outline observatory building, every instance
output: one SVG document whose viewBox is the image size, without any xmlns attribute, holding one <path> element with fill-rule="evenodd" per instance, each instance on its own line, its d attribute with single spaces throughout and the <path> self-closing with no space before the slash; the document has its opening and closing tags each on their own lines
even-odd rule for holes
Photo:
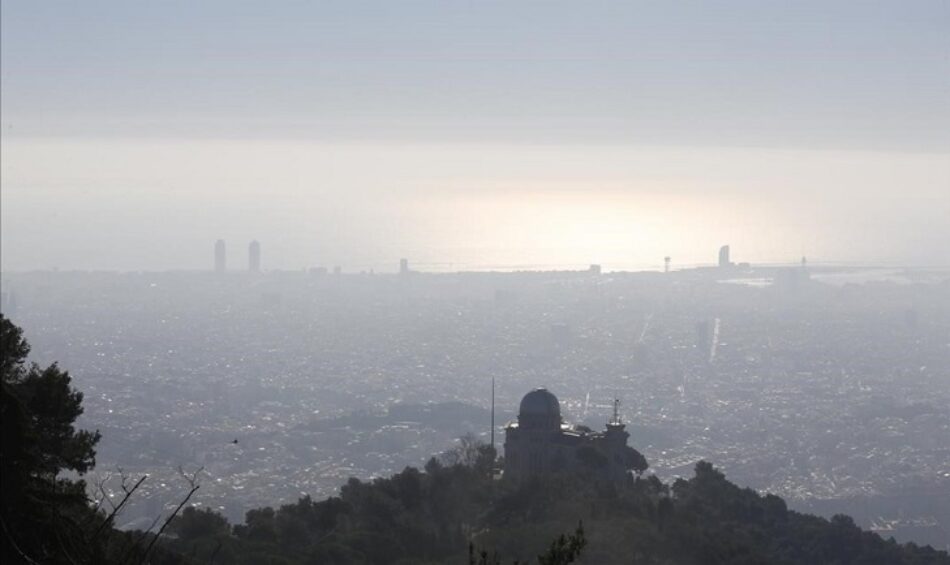
<svg viewBox="0 0 950 565">
<path fill-rule="evenodd" d="M 506 426 L 504 475 L 507 479 L 520 480 L 532 476 L 564 472 L 577 473 L 589 473 L 611 481 L 624 482 L 632 471 L 639 473 L 647 468 L 647 462 L 641 454 L 627 445 L 628 435 L 618 413 L 619 401 L 615 401 L 613 418 L 607 423 L 606 431 L 596 432 L 585 426 L 573 426 L 565 423 L 561 417 L 559 402 L 555 395 L 545 389 L 541 388 L 529 392 L 521 401 L 518 418 Z"/>
</svg>

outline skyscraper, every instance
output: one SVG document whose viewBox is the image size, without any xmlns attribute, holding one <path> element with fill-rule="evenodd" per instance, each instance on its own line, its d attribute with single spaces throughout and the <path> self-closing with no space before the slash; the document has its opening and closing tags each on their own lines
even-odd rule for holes
<svg viewBox="0 0 950 565">
<path fill-rule="evenodd" d="M 400 259 L 400 265 L 399 270 L 400 274 L 404 275 L 409 274 L 409 272 L 408 259 L 404 258 Z"/>
<path fill-rule="evenodd" d="M 214 251 L 214 264 L 215 272 L 222 273 L 226 271 L 226 248 L 225 241 L 221 239 L 216 241 Z"/>
<path fill-rule="evenodd" d="M 259 273 L 261 269 L 261 248 L 258 241 L 254 240 L 249 245 L 249 255 L 248 271 L 254 273 Z"/>
<path fill-rule="evenodd" d="M 730 255 L 730 245 L 723 245 L 719 251 L 719 257 L 718 261 L 719 267 L 727 267 L 731 266 Z"/>
</svg>

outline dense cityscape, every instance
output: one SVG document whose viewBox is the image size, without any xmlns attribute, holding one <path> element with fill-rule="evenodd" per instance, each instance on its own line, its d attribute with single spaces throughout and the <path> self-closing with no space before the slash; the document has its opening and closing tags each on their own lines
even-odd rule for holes
<svg viewBox="0 0 950 565">
<path fill-rule="evenodd" d="M 827 2 L 692 1 L 396 2 L 161 2 L 0 0 L 0 414 L 0 563 L 36 565 L 950 565 L 950 0 Z"/>
<path fill-rule="evenodd" d="M 728 248 L 718 267 L 635 273 L 601 271 L 598 265 L 583 271 L 436 274 L 413 272 L 405 261 L 395 274 L 349 273 L 324 269 L 260 272 L 260 246 L 256 246 L 247 271 L 218 265 L 219 272 L 24 272 L 3 274 L 3 311 L 29 335 L 37 363 L 60 362 L 85 396 L 81 426 L 104 432 L 90 486 L 92 498 L 121 495 L 121 477 L 150 476 L 123 516 L 124 527 L 144 527 L 185 491 L 179 472 L 202 469 L 202 487 L 193 500 L 239 523 L 248 509 L 309 495 L 317 499 L 333 494 L 351 477 L 387 476 L 448 449 L 465 433 L 490 438 L 491 379 L 496 382 L 496 442 L 524 392 L 541 385 L 557 393 L 566 420 L 601 428 L 618 397 L 632 445 L 646 456 L 652 472 L 665 479 L 687 474 L 698 459 L 711 460 L 739 484 L 783 496 L 792 507 L 821 514 L 849 513 L 863 526 L 888 537 L 946 548 L 950 538 L 950 272 L 934 270 L 857 269 L 799 266 L 759 268 L 729 263 Z"/>
</svg>

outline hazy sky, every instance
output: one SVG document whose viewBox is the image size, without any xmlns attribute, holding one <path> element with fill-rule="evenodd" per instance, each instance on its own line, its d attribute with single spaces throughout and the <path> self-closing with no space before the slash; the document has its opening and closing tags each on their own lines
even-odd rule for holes
<svg viewBox="0 0 950 565">
<path fill-rule="evenodd" d="M 658 265 L 668 253 L 677 264 L 712 261 L 719 243 L 731 243 L 739 260 L 778 261 L 799 258 L 950 265 L 950 2 L 347 2 L 45 2 L 6 0 L 2 3 L 2 268 L 200 268 L 210 266 L 214 239 L 227 238 L 233 267 L 244 265 L 247 241 L 262 241 L 265 268 L 296 268 L 318 265 L 392 269 L 400 255 L 439 268 L 604 263 L 606 268 Z"/>
</svg>

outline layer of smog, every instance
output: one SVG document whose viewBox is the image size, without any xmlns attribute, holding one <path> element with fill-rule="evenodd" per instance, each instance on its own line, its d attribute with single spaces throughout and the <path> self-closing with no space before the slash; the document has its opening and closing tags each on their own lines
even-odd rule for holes
<svg viewBox="0 0 950 565">
<path fill-rule="evenodd" d="M 567 565 L 950 564 L 950 9 L 947 2 L 497 2 L 47 3 L 9 0 L 0 16 L 0 340 L 3 418 L 1 558 L 5 563 L 138 564 Z"/>
</svg>

